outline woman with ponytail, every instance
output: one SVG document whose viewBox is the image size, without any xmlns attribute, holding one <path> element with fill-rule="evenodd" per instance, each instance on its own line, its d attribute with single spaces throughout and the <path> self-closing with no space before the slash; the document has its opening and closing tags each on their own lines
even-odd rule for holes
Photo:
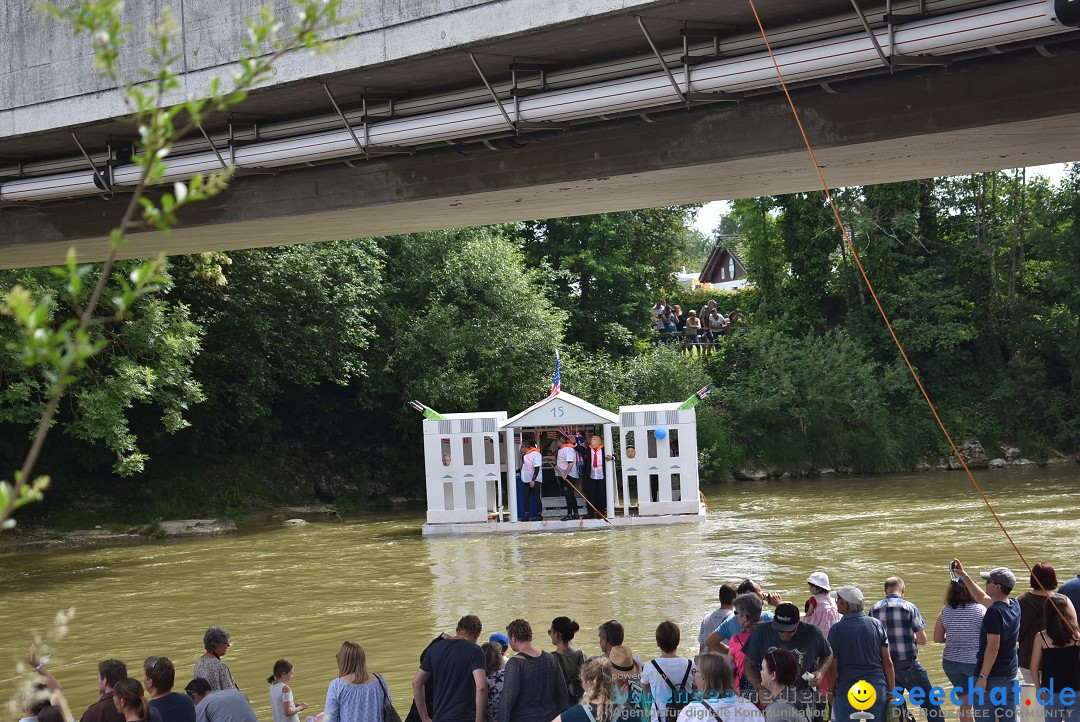
<svg viewBox="0 0 1080 722">
<path fill-rule="evenodd" d="M 150 722 L 151 719 L 160 722 L 160 716 L 155 709 L 152 713 L 147 701 L 144 696 L 144 688 L 138 680 L 129 677 L 120 680 L 113 688 L 113 702 L 117 711 L 122 715 L 127 722 Z"/>
<path fill-rule="evenodd" d="M 288 685 L 294 674 L 293 664 L 288 659 L 278 659 L 274 666 L 272 675 L 267 678 L 267 682 L 271 685 L 269 693 L 273 722 L 299 722 L 298 712 L 308 709 L 309 705 L 303 702 L 295 704 L 292 690 Z"/>
</svg>

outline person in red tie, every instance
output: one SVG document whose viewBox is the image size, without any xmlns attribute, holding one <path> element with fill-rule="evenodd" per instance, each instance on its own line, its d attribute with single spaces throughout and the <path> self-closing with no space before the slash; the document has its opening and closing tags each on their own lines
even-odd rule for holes
<svg viewBox="0 0 1080 722">
<path fill-rule="evenodd" d="M 600 436 L 594 434 L 590 437 L 590 442 L 583 490 L 589 507 L 585 516 L 586 519 L 600 518 L 598 514 L 602 514 L 606 506 L 605 462 L 612 459 L 611 455 L 605 453 L 604 446 Z"/>
</svg>

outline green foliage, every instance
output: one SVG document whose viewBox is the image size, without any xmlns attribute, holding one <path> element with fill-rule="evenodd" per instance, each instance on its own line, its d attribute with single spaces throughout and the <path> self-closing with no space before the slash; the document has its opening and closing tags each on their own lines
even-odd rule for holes
<svg viewBox="0 0 1080 722">
<path fill-rule="evenodd" d="M 299 0 L 299 19 L 289 39 L 278 37 L 282 26 L 267 8 L 249 27 L 251 57 L 242 59 L 228 91 L 214 78 L 206 94 L 169 107 L 165 101 L 182 86 L 172 67 L 182 57 L 171 48 L 175 24 L 167 8 L 151 33 L 150 65 L 140 71 L 140 78 L 124 80 L 116 67 L 128 28 L 122 24 L 123 3 L 119 0 L 86 0 L 63 7 L 43 2 L 42 11 L 69 24 L 75 35 L 89 37 L 97 70 L 112 80 L 138 131 L 133 160 L 141 168 L 120 223 L 110 232 L 111 254 L 101 266 L 91 291 L 84 295 L 89 267 L 78 265 L 73 251 L 69 251 L 66 268 L 54 269 L 54 275 L 66 283 L 60 299 L 74 311 L 74 316 L 55 325 L 51 321 L 57 297 L 49 294 L 36 298 L 21 284 L 6 290 L 0 312 L 15 319 L 22 338 L 14 346 L 27 367 L 37 367 L 48 385 L 47 398 L 33 440 L 13 484 L 0 481 L 0 524 L 9 529 L 14 508 L 40 497 L 48 480 L 29 481 L 63 395 L 91 359 L 105 349 L 109 339 L 92 339 L 91 328 L 102 323 L 123 321 L 136 301 L 160 288 L 162 258 L 135 266 L 128 277 L 113 278 L 114 265 L 126 234 L 140 225 L 168 232 L 177 222 L 176 212 L 187 204 L 213 197 L 227 186 L 232 169 L 173 183 L 171 192 L 161 192 L 155 200 L 145 195 L 147 189 L 164 181 L 167 168 L 166 158 L 176 142 L 201 125 L 204 111 L 224 112 L 244 98 L 247 89 L 268 76 L 276 59 L 299 47 L 320 47 L 319 32 L 336 21 L 340 0 Z M 120 457 L 118 469 L 127 473 L 140 469 L 144 458 L 134 450 L 134 440 L 118 417 L 115 402 L 112 411 L 99 421 L 111 422 L 105 432 Z M 129 379 L 117 395 L 150 399 L 153 380 L 128 366 L 121 374 Z M 114 317 L 97 317 L 108 282 L 117 283 L 120 290 L 106 300 Z M 178 426 L 180 418 L 173 409 L 166 413 L 166 426 Z"/>
<path fill-rule="evenodd" d="M 623 358 L 587 352 L 580 348 L 571 349 L 562 359 L 562 377 L 565 390 L 604 408 L 615 409 L 622 405 L 660 403 L 681 401 L 709 382 L 708 374 L 696 358 L 667 346 L 656 346 L 633 357 Z"/>
<path fill-rule="evenodd" d="M 714 403 L 707 403 L 698 405 L 696 416 L 698 430 L 697 437 L 698 447 L 699 477 L 702 483 L 728 482 L 733 479 L 732 471 L 747 459 L 746 450 L 740 442 L 740 437 L 720 406 Z"/>
<path fill-rule="evenodd" d="M 200 433 L 217 439 L 230 432 L 251 429 L 256 422 L 272 420 L 271 429 L 280 425 L 271 419 L 276 404 L 305 396 L 322 385 L 350 386 L 367 375 L 369 350 L 375 334 L 372 318 L 383 271 L 383 255 L 373 240 L 350 240 L 238 252 L 208 260 L 202 256 L 177 259 L 175 274 L 178 280 L 174 298 L 196 310 L 197 321 L 205 330 L 207 340 L 195 366 L 209 400 L 197 413 Z"/>
<path fill-rule="evenodd" d="M 419 234 L 378 239 L 387 257 L 387 272 L 380 303 L 378 351 L 384 360 L 375 394 L 393 393 L 400 405 L 414 397 L 443 412 L 492 408 L 523 408 L 544 397 L 550 380 L 555 351 L 561 344 L 566 316 L 545 297 L 539 272 L 526 268 L 523 255 L 504 227 Z"/>
<path fill-rule="evenodd" d="M 736 200 L 732 206 L 732 215 L 737 221 L 744 234 L 745 254 L 749 281 L 758 289 L 758 306 L 749 317 L 762 324 L 776 318 L 780 307 L 780 290 L 784 271 L 780 249 L 780 238 L 774 213 L 774 201 L 770 198 Z"/>
<path fill-rule="evenodd" d="M 675 259 L 676 273 L 684 268 L 691 273 L 699 273 L 703 268 L 716 244 L 716 239 L 691 228 L 684 228 L 683 239 L 672 251 L 676 255 Z M 680 253 L 679 248 L 685 249 Z"/>
<path fill-rule="evenodd" d="M 22 343 L 23 331 L 13 325 L 0 325 L 0 340 L 6 348 L 20 352 L 0 355 L 0 376 L 5 390 L 0 394 L 0 423 L 10 428 L 41 418 L 58 383 L 66 387 L 76 379 L 76 369 L 85 369 L 71 395 L 69 404 L 60 410 L 56 420 L 64 433 L 80 440 L 103 443 L 115 456 L 115 472 L 123 476 L 141 472 L 147 456 L 139 449 L 127 415 L 135 404 L 159 409 L 161 426 L 170 434 L 186 426 L 185 410 L 203 400 L 202 390 L 192 375 L 191 365 L 200 348 L 200 330 L 190 321 L 188 307 L 170 304 L 150 292 L 170 287 L 171 279 L 160 260 L 149 263 L 125 262 L 118 264 L 112 283 L 104 287 L 103 296 L 112 299 L 116 316 L 101 319 L 78 334 L 63 338 L 63 330 L 78 328 L 78 312 L 89 290 L 80 284 L 83 277 L 100 272 L 100 266 L 69 267 L 66 274 L 54 273 L 51 268 L 0 272 L 0 287 L 14 284 L 25 293 L 43 299 L 33 313 L 49 313 L 34 321 L 38 340 L 51 338 L 46 328 L 57 328 L 50 343 L 34 346 Z M 31 365 L 27 364 L 27 348 L 35 348 Z"/>
<path fill-rule="evenodd" d="M 686 251 L 687 235 L 686 226 L 696 206 L 671 207 L 529 222 L 522 227 L 525 254 L 530 264 L 546 272 L 556 305 L 569 313 L 568 337 L 588 350 L 624 354 L 634 351 L 636 340 L 643 340 L 649 336 L 649 307 L 674 287 L 673 277 Z"/>
<path fill-rule="evenodd" d="M 840 330 L 819 336 L 790 337 L 770 330 L 752 329 L 735 336 L 726 347 L 721 361 L 714 361 L 713 374 L 726 423 L 730 428 L 737 429 L 746 457 L 798 472 L 803 461 L 812 461 L 818 468 L 848 466 L 864 472 L 902 468 L 914 460 L 905 427 L 926 423 L 906 416 L 913 396 L 903 369 L 896 363 L 884 367 L 874 362 L 863 348 Z"/>
<path fill-rule="evenodd" d="M 784 293 L 784 308 L 781 315 L 787 319 L 789 327 L 805 332 L 824 330 L 823 304 L 827 295 L 841 238 L 830 208 L 822 192 L 783 195 L 776 199 L 781 212 L 778 221 L 782 251 L 790 272 L 783 281 Z"/>
</svg>

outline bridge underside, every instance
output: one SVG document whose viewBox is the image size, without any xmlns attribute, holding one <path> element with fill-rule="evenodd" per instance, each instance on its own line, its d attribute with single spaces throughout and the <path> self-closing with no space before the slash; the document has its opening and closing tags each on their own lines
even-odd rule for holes
<svg viewBox="0 0 1080 722">
<path fill-rule="evenodd" d="M 782 94 L 775 92 L 749 98 L 740 104 L 710 104 L 585 125 L 563 132 L 546 131 L 485 144 L 478 143 L 402 155 L 239 177 L 225 195 L 190 209 L 183 217 L 184 225 L 168 235 L 143 231 L 130 236 L 123 255 L 132 257 L 254 247 L 409 232 L 817 189 L 820 185 Z M 1080 41 L 1054 45 L 1052 57 L 1033 49 L 968 61 L 953 68 L 912 70 L 801 88 L 793 94 L 829 185 L 836 187 L 1080 160 Z M 77 245 L 80 260 L 101 260 L 108 248 L 107 233 L 121 218 L 125 195 L 0 209 L 0 268 L 28 267 L 62 262 L 68 248 Z"/>
</svg>

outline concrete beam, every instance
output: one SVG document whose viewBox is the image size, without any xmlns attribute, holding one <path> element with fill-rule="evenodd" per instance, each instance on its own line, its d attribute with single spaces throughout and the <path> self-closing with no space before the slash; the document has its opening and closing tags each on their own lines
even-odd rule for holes
<svg viewBox="0 0 1080 722">
<path fill-rule="evenodd" d="M 819 184 L 783 97 L 773 93 L 733 106 L 707 106 L 649 116 L 656 122 L 634 118 L 579 127 L 562 135 L 524 136 L 525 148 L 495 151 L 474 144 L 463 154 L 449 149 L 359 163 L 356 168 L 338 164 L 237 179 L 227 193 L 186 213 L 183 227 L 167 236 L 151 232 L 132 234 L 123 252 L 131 257 L 243 248 L 399 233 L 816 189 Z M 956 70 L 868 78 L 839 85 L 835 95 L 813 87 L 794 93 L 800 112 L 831 187 L 869 184 L 1080 159 L 1080 107 L 1080 51 L 1045 58 L 1030 50 L 968 63 Z M 107 250 L 106 234 L 122 213 L 123 197 L 111 200 L 91 199 L 0 210 L 0 268 L 60 263 L 69 246 L 76 245 L 81 259 L 101 259 Z"/>
<path fill-rule="evenodd" d="M 299 53 L 280 59 L 265 86 L 279 86 L 456 51 L 472 46 L 620 14 L 630 14 L 665 2 L 661 0 L 589 0 L 585 2 L 552 2 L 548 0 L 342 0 L 342 16 L 350 19 L 333 28 L 328 38 L 341 41 L 335 52 L 317 55 Z M 127 114 L 111 83 L 94 71 L 88 38 L 73 37 L 67 25 L 44 16 L 31 2 L 18 1 L 0 5 L 0 139 L 105 121 Z M 247 38 L 245 18 L 254 17 L 265 4 L 265 0 L 143 0 L 126 4 L 124 22 L 133 28 L 117 65 L 123 78 L 136 78 L 138 68 L 148 66 L 147 52 L 152 43 L 148 33 L 166 10 L 176 20 L 178 35 L 175 47 L 182 54 L 177 73 L 182 87 L 165 99 L 165 104 L 177 104 L 192 95 L 203 95 L 213 76 L 229 77 L 228 66 L 238 61 Z M 291 3 L 276 2 L 275 9 L 289 23 Z"/>
</svg>

